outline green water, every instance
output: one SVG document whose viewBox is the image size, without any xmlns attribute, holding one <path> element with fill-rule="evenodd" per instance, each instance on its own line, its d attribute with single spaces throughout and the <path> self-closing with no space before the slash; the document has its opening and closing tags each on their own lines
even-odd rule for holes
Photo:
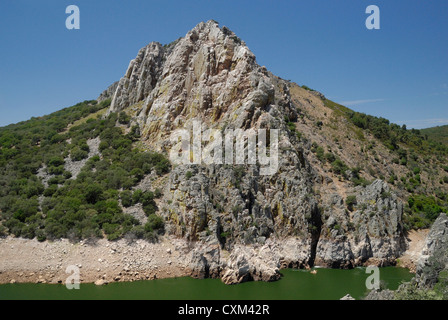
<svg viewBox="0 0 448 320">
<path fill-rule="evenodd" d="M 144 281 L 111 283 L 105 286 L 96 286 L 92 284 L 81 284 L 79 290 L 68 290 L 65 285 L 47 284 L 10 284 L 0 285 L 0 300 L 11 299 L 57 300 L 64 299 L 110 300 L 127 299 L 140 300 L 144 299 L 157 300 L 291 300 L 328 300 L 339 299 L 348 293 L 356 299 L 362 298 L 368 292 L 365 285 L 366 280 L 369 275 L 365 273 L 365 268 L 357 268 L 350 270 L 326 269 L 317 269 L 317 274 L 312 274 L 303 270 L 287 269 L 281 271 L 283 277 L 277 282 L 248 282 L 236 285 L 225 285 L 218 279 L 208 279 L 200 280 L 187 277 Z M 413 276 L 407 269 L 391 267 L 380 268 L 380 279 L 389 289 L 396 290 L 401 282 L 410 280 Z"/>
</svg>

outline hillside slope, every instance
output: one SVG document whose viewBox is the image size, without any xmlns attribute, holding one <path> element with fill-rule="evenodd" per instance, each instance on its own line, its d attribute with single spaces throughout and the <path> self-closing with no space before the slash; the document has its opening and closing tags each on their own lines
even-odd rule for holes
<svg viewBox="0 0 448 320">
<path fill-rule="evenodd" d="M 442 143 L 446 145 L 448 144 L 448 125 L 443 125 L 445 126 L 440 126 L 422 129 L 421 132 L 426 135 L 427 135 L 429 139 Z"/>
</svg>

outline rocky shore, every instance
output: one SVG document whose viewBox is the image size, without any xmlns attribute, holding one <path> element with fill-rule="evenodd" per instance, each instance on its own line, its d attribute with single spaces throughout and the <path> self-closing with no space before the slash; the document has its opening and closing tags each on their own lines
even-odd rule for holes
<svg viewBox="0 0 448 320">
<path fill-rule="evenodd" d="M 39 242 L 35 239 L 31 240 L 9 237 L 0 240 L 0 283 L 64 283 L 71 273 L 66 273 L 67 266 L 75 266 L 79 268 L 81 283 L 95 282 L 101 284 L 116 281 L 129 281 L 182 276 L 189 274 L 184 257 L 186 244 L 180 240 L 172 239 L 164 239 L 159 243 L 155 244 L 140 240 L 129 243 L 124 239 L 113 243 L 103 239 L 91 243 L 85 242 L 70 243 L 67 239 L 50 242 Z"/>
<path fill-rule="evenodd" d="M 71 272 L 66 273 L 67 267 L 72 266 L 79 268 L 81 283 L 95 283 L 100 285 L 118 281 L 126 281 L 147 280 L 173 277 L 190 276 L 197 278 L 221 278 L 225 284 L 234 284 L 246 281 L 274 281 L 280 278 L 280 268 L 307 268 L 309 245 L 302 244 L 300 239 L 294 238 L 280 240 L 268 239 L 264 245 L 237 246 L 230 252 L 224 250 L 217 244 L 191 243 L 179 238 L 163 236 L 158 243 L 151 243 L 144 240 L 129 241 L 124 239 L 113 242 L 102 239 L 92 242 L 84 241 L 72 243 L 65 239 L 51 242 L 40 242 L 33 240 L 9 237 L 0 239 L 0 283 L 65 283 Z M 380 266 L 383 262 L 376 259 L 369 259 L 363 265 L 374 264 Z M 415 260 L 410 262 L 416 263 L 419 257 L 414 255 Z"/>
</svg>

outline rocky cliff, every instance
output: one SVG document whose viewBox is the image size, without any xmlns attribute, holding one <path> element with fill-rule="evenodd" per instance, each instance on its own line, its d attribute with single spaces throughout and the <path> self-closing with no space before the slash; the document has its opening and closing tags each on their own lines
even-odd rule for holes
<svg viewBox="0 0 448 320">
<path fill-rule="evenodd" d="M 441 272 L 448 269 L 448 216 L 442 213 L 434 223 L 426 239 L 426 243 L 421 256 L 418 262 L 415 279 L 420 287 L 427 287 L 432 288 L 436 284 Z"/>
<path fill-rule="evenodd" d="M 118 86 L 119 81 L 116 81 L 100 94 L 98 98 L 96 99 L 98 103 L 100 103 L 108 99 L 112 99 Z"/>
<path fill-rule="evenodd" d="M 381 265 L 392 264 L 406 246 L 402 223 L 403 206 L 394 191 L 384 181 L 378 180 L 367 186 L 354 186 L 349 179 L 323 169 L 311 151 L 311 141 L 300 137 L 293 124 L 302 118 L 304 110 L 323 108 L 326 98 L 318 92 L 306 90 L 295 84 L 275 76 L 257 64 L 255 56 L 241 39 L 226 27 L 221 27 L 214 20 L 199 24 L 183 37 L 168 45 L 153 42 L 140 50 L 115 88 L 111 106 L 107 113 L 124 112 L 131 116 L 133 125 L 139 125 L 144 147 L 168 154 L 175 144 L 170 138 L 172 133 L 179 129 L 191 130 L 196 122 L 200 122 L 203 128 L 219 130 L 278 130 L 277 144 L 271 140 L 270 150 L 278 149 L 278 167 L 270 175 L 260 174 L 261 164 L 247 161 L 243 164 L 181 164 L 174 166 L 165 183 L 158 213 L 165 219 L 166 233 L 187 239 L 193 244 L 190 265 L 192 275 L 199 277 L 221 277 L 225 283 L 235 283 L 248 280 L 276 280 L 279 276 L 278 269 L 284 267 L 309 267 L 316 264 L 342 268 L 371 263 Z M 318 134 L 318 128 L 306 127 L 314 135 Z M 349 206 L 345 201 L 348 195 L 354 196 Z M 246 153 L 250 143 L 244 143 Z"/>
<path fill-rule="evenodd" d="M 448 252 L 447 248 L 448 242 L 448 216 L 443 212 L 433 224 L 426 238 L 424 247 L 419 258 L 415 276 L 411 281 L 401 284 L 399 288 L 395 291 L 387 290 L 373 290 L 364 298 L 367 300 L 446 300 L 448 296 L 447 284 L 448 284 L 447 272 L 448 268 Z"/>
</svg>

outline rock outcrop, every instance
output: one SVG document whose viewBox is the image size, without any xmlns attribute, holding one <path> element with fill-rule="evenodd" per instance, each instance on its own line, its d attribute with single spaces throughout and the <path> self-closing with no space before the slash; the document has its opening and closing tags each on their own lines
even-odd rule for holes
<svg viewBox="0 0 448 320">
<path fill-rule="evenodd" d="M 432 226 L 426 238 L 426 242 L 418 263 L 415 276 L 411 281 L 401 284 L 396 291 L 386 290 L 373 290 L 363 299 L 368 300 L 421 300 L 446 299 L 447 294 L 446 289 L 446 281 L 440 273 L 448 271 L 448 217 L 445 213 L 441 213 Z M 440 284 L 442 286 L 437 288 Z"/>
<path fill-rule="evenodd" d="M 119 82 L 117 81 L 116 81 L 105 90 L 101 93 L 97 99 L 97 102 L 100 103 L 105 100 L 110 99 L 112 99 L 118 86 Z"/>
<path fill-rule="evenodd" d="M 393 264 L 396 257 L 400 255 L 406 248 L 401 220 L 403 212 L 402 204 L 386 183 L 380 180 L 376 180 L 365 188 L 359 187 L 354 190 L 356 197 L 356 206 L 350 212 L 341 197 L 333 194 L 330 204 L 324 208 L 331 212 L 326 219 L 317 248 L 317 259 L 319 264 L 334 267 L 351 267 L 364 263 L 370 259 L 369 264 L 385 265 Z"/>
<path fill-rule="evenodd" d="M 391 290 L 387 289 L 383 290 L 376 290 L 374 289 L 369 292 L 366 297 L 363 298 L 363 300 L 369 300 L 373 301 L 384 300 L 394 300 L 395 298 L 395 292 Z"/>
<path fill-rule="evenodd" d="M 278 141 L 269 141 L 271 153 L 278 149 L 278 166 L 269 175 L 261 174 L 261 163 L 227 164 L 212 163 L 180 164 L 173 167 L 163 192 L 160 214 L 164 219 L 167 233 L 201 244 L 192 253 L 190 266 L 193 277 L 221 277 L 225 283 L 235 283 L 248 280 L 274 280 L 279 278 L 279 267 L 310 267 L 317 263 L 341 268 L 351 267 L 373 261 L 378 265 L 391 264 L 404 248 L 404 238 L 401 225 L 402 205 L 386 183 L 379 180 L 366 187 L 358 187 L 353 190 L 357 200 L 356 208 L 349 213 L 343 199 L 345 191 L 329 195 L 316 192 L 324 180 L 307 158 L 309 142 L 300 139 L 290 125 L 291 121 L 297 121 L 300 107 L 292 101 L 290 91 L 292 84 L 273 75 L 257 63 L 254 55 L 242 40 L 226 27 L 221 28 L 215 20 L 199 24 L 183 37 L 168 45 L 153 42 L 140 50 L 136 58 L 131 61 L 125 75 L 118 83 L 108 113 L 125 111 L 132 116 L 132 125 L 138 125 L 142 134 L 142 142 L 150 149 L 168 154 L 177 143 L 171 141 L 171 134 L 180 128 L 191 133 L 195 122 L 200 122 L 203 129 L 232 130 L 278 130 Z M 322 102 L 326 97 L 316 91 L 312 96 Z M 247 142 L 243 150 L 247 154 L 249 147 Z"/>
<path fill-rule="evenodd" d="M 418 262 L 415 279 L 420 287 L 433 287 L 436 283 L 441 271 L 448 270 L 448 216 L 442 212 L 432 226 L 426 240 L 425 248 L 423 250 L 422 255 Z"/>
</svg>

